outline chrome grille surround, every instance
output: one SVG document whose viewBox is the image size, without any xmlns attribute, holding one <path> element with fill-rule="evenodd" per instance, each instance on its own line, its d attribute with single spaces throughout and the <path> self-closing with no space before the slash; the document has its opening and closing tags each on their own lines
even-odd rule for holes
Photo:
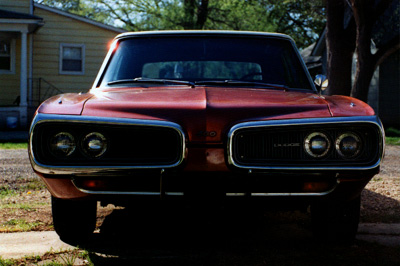
<svg viewBox="0 0 400 266">
<path fill-rule="evenodd" d="M 78 175 L 99 174 L 103 174 L 107 175 L 112 174 L 125 173 L 130 170 L 141 169 L 163 169 L 177 167 L 184 161 L 186 148 L 186 138 L 182 128 L 177 124 L 172 122 L 153 120 L 146 120 L 123 118 L 101 117 L 66 115 L 40 114 L 37 114 L 32 122 L 29 133 L 29 153 L 30 161 L 34 170 L 40 173 L 45 174 L 69 175 L 72 174 Z M 180 145 L 179 158 L 175 161 L 171 163 L 165 164 L 128 165 L 98 165 L 53 165 L 39 162 L 33 150 L 33 141 L 36 127 L 37 127 L 45 123 L 64 123 L 64 122 L 80 124 L 106 125 L 109 126 L 133 126 L 169 129 L 175 132 L 179 137 Z"/>
<path fill-rule="evenodd" d="M 285 120 L 276 120 L 264 121 L 246 122 L 238 124 L 232 127 L 228 133 L 227 150 L 227 157 L 229 165 L 240 169 L 257 170 L 272 171 L 276 170 L 299 171 L 334 170 L 368 170 L 377 168 L 380 164 L 384 153 L 384 132 L 383 127 L 378 117 L 374 116 L 363 116 L 359 117 L 340 117 L 318 118 L 295 119 Z M 235 138 L 242 132 L 249 130 L 265 129 L 268 130 L 279 128 L 293 128 L 298 127 L 302 129 L 309 127 L 313 127 L 320 126 L 322 129 L 324 125 L 331 127 L 343 128 L 343 124 L 350 124 L 356 126 L 367 125 L 373 127 L 377 131 L 378 140 L 376 159 L 371 164 L 365 165 L 357 165 L 356 162 L 353 166 L 349 160 L 346 165 L 327 165 L 329 162 L 325 165 L 318 165 L 318 162 L 314 165 L 305 165 L 293 163 L 283 164 L 275 164 L 271 162 L 261 165 L 261 163 L 244 163 L 239 160 L 235 159 Z M 303 146 L 303 142 L 301 142 L 301 146 Z"/>
</svg>

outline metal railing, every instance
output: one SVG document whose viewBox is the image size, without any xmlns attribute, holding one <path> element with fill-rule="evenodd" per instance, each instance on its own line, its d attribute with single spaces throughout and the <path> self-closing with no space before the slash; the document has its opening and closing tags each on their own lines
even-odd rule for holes
<svg viewBox="0 0 400 266">
<path fill-rule="evenodd" d="M 30 93 L 29 101 L 29 105 L 32 106 L 38 106 L 45 100 L 52 96 L 63 93 L 61 90 L 49 82 L 42 78 L 31 78 L 33 79 L 28 80 L 32 82 L 32 89 Z"/>
</svg>

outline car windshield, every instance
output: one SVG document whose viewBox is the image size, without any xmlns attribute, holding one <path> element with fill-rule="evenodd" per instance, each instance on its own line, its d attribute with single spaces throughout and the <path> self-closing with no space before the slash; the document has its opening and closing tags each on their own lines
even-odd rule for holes
<svg viewBox="0 0 400 266">
<path fill-rule="evenodd" d="M 109 86 L 133 83 L 137 86 L 144 83 L 171 84 L 178 84 L 173 82 L 156 82 L 158 81 L 183 81 L 189 84 L 200 84 L 204 85 L 221 84 L 221 81 L 235 81 L 225 83 L 233 86 L 237 84 L 251 86 L 252 81 L 256 87 L 265 84 L 276 85 L 289 88 L 312 90 L 308 77 L 290 40 L 276 38 L 212 36 L 163 36 L 161 37 L 146 37 L 123 39 L 119 41 L 118 47 L 112 56 L 101 81 L 101 86 Z"/>
</svg>

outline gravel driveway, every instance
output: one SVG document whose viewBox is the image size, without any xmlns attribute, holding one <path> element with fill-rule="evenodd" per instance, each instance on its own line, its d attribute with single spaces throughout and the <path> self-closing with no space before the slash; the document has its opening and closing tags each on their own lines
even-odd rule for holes
<svg viewBox="0 0 400 266">
<path fill-rule="evenodd" d="M 400 223 L 400 146 L 386 146 L 386 154 L 382 164 L 381 173 L 375 176 L 367 186 L 362 195 L 361 218 L 361 222 L 369 222 Z M 7 186 L 10 188 L 17 189 L 31 180 L 38 180 L 29 163 L 28 154 L 27 150 L 0 150 L 0 187 Z"/>
<path fill-rule="evenodd" d="M 174 241 L 181 238 L 186 240 L 180 244 L 170 245 L 168 239 L 155 234 L 151 235 L 152 226 L 136 228 L 132 222 L 138 217 L 131 217 L 132 212 L 119 209 L 107 217 L 101 227 L 101 234 L 94 233 L 94 242 L 83 248 L 91 251 L 90 256 L 92 261 L 105 265 L 126 263 L 144 265 L 156 264 L 169 265 L 280 265 L 383 265 L 398 265 L 400 236 L 398 232 L 393 234 L 393 230 L 398 230 L 400 219 L 400 146 L 388 146 L 386 152 L 386 156 L 382 165 L 382 171 L 369 183 L 362 196 L 362 217 L 356 244 L 351 247 L 332 247 L 314 243 L 306 220 L 302 220 L 302 214 L 297 212 L 288 216 L 272 214 L 268 219 L 262 233 L 248 235 L 245 230 L 235 226 L 234 234 L 225 235 L 222 239 L 218 235 L 226 228 L 220 231 L 208 225 L 206 217 L 196 221 L 197 226 L 172 234 Z M 34 210 L 14 209 L 0 208 L 0 223 L 12 219 L 25 219 L 29 222 L 41 221 L 39 225 L 27 231 L 43 231 L 52 230 L 51 224 L 50 195 L 31 168 L 26 150 L 0 150 L 0 191 L 7 189 L 15 191 L 17 196 L 1 199 L 0 205 L 18 206 L 19 203 L 40 202 Z M 151 244 L 147 243 L 149 234 L 142 239 L 140 232 L 150 230 Z M 100 212 L 100 220 L 110 212 Z M 0 242 L 0 249 L 7 242 L 3 238 Z M 40 232 L 29 232 L 24 238 Z M 56 238 L 49 242 L 60 244 Z M 18 257 L 27 255 L 22 251 Z M 0 234 L 5 237 L 11 234 Z M 24 239 L 23 243 L 30 240 Z M 21 244 L 22 249 L 26 244 Z M 49 245 L 48 250 L 53 250 Z M 382 244 L 377 245 L 369 242 Z"/>
</svg>

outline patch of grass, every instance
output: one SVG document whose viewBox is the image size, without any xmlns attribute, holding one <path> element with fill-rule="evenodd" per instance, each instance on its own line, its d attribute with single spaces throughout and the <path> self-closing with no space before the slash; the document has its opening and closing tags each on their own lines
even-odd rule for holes
<svg viewBox="0 0 400 266">
<path fill-rule="evenodd" d="M 378 182 L 379 181 L 383 181 L 383 178 L 379 176 L 375 176 L 371 181 Z"/>
<path fill-rule="evenodd" d="M 387 129 L 385 129 L 385 132 L 386 136 L 393 137 L 400 137 L 400 129 L 396 129 L 396 128 L 391 127 Z"/>
<path fill-rule="evenodd" d="M 28 147 L 28 143 L 26 142 L 20 142 L 16 143 L 12 142 L 7 142 L 3 143 L 0 143 L 0 149 L 27 149 Z"/>
<path fill-rule="evenodd" d="M 45 184 L 40 180 L 38 179 L 31 179 L 27 181 L 27 184 L 21 186 L 20 189 L 25 191 L 29 191 L 31 190 L 36 191 L 41 190 L 46 188 Z"/>
<path fill-rule="evenodd" d="M 74 249 L 76 250 L 54 252 L 54 251 L 48 252 L 41 256 L 27 256 L 23 258 L 17 259 L 2 259 L 0 256 L 0 266 L 28 265 L 54 266 L 71 266 L 75 265 L 77 258 L 84 260 L 82 265 L 82 261 L 79 262 L 79 265 L 93 266 L 94 264 L 91 262 L 89 254 L 86 250 Z"/>
<path fill-rule="evenodd" d="M 30 205 L 25 203 L 20 203 L 22 204 L 19 204 L 18 208 L 26 211 L 36 211 L 36 209 L 31 206 Z"/>
<path fill-rule="evenodd" d="M 17 192 L 9 187 L 10 186 L 0 186 L 0 199 L 4 199 L 4 198 L 13 196 L 17 195 Z"/>
<path fill-rule="evenodd" d="M 400 146 L 400 137 L 386 137 L 386 145 L 395 145 Z"/>
<path fill-rule="evenodd" d="M 387 128 L 385 128 L 386 141 L 386 145 L 400 145 L 400 129 L 395 128 L 391 127 Z"/>
<path fill-rule="evenodd" d="M 22 210 L 30 212 L 34 212 L 37 211 L 37 207 L 45 206 L 50 204 L 47 202 L 35 202 L 25 203 L 1 202 L 0 209 L 1 210 L 8 209 L 9 212 L 14 213 L 15 213 L 16 210 Z"/>
<path fill-rule="evenodd" d="M 26 220 L 22 219 L 12 219 L 10 220 L 5 222 L 1 224 L 0 228 L 0 232 L 22 232 L 29 231 L 38 226 L 42 224 L 41 222 L 36 222 L 28 223 Z"/>
<path fill-rule="evenodd" d="M 76 259 L 77 259 L 79 254 L 77 253 L 71 253 L 73 254 L 62 255 L 61 254 L 60 259 L 63 261 L 64 265 L 69 266 L 73 266 L 75 263 Z"/>
<path fill-rule="evenodd" d="M 9 203 L 4 204 L 2 203 L 1 207 L 0 205 L 0 210 L 3 209 L 19 209 L 27 211 L 36 211 L 36 210 L 33 206 L 33 204 L 31 205 L 24 203 Z"/>
<path fill-rule="evenodd" d="M 0 266 L 11 266 L 15 265 L 15 261 L 13 260 L 7 259 L 3 259 L 0 255 Z"/>
</svg>

